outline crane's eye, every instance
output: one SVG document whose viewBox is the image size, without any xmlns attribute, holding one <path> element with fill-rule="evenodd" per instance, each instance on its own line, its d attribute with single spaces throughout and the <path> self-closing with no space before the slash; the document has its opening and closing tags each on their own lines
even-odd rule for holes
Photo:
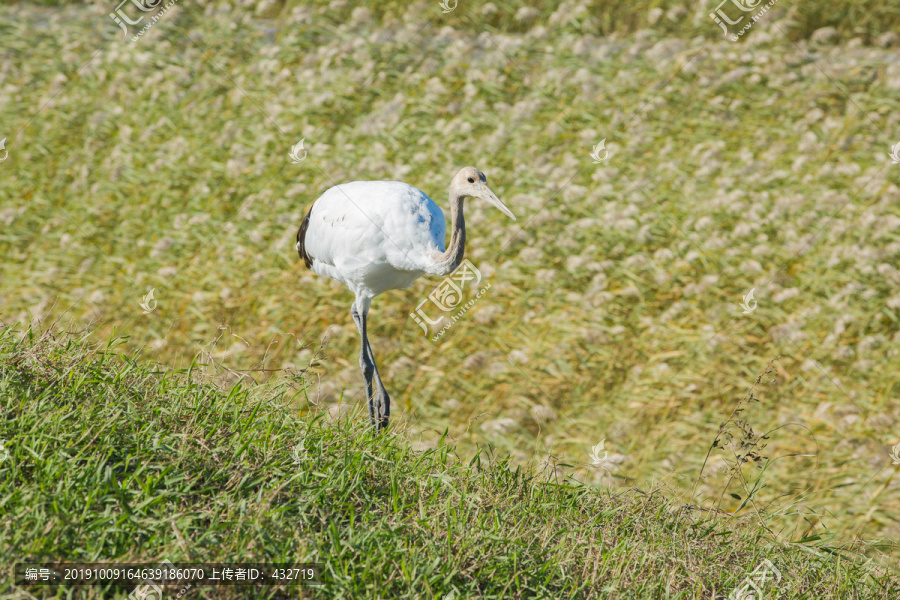
<svg viewBox="0 0 900 600">
<path fill-rule="evenodd" d="M 474 179 L 470 177 L 468 179 L 469 184 L 470 183 L 474 183 Z"/>
</svg>

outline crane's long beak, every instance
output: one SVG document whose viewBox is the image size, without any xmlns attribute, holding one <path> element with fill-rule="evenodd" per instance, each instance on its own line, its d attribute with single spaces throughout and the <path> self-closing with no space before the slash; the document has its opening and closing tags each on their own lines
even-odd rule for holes
<svg viewBox="0 0 900 600">
<path fill-rule="evenodd" d="M 512 211 L 488 188 L 485 184 L 482 193 L 481 198 L 498 209 L 506 215 L 516 221 L 516 218 Z"/>
</svg>

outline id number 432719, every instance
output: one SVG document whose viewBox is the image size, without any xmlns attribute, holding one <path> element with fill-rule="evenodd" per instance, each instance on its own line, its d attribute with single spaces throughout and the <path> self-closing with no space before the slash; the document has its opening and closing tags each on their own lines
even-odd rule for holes
<svg viewBox="0 0 900 600">
<path fill-rule="evenodd" d="M 311 568 L 276 568 L 272 574 L 273 579 L 298 580 L 309 580 L 315 578 L 315 570 Z"/>
</svg>

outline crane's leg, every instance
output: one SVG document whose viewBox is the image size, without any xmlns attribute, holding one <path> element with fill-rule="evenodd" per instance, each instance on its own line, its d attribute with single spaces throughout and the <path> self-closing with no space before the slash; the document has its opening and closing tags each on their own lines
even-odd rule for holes
<svg viewBox="0 0 900 600">
<path fill-rule="evenodd" d="M 387 427 L 390 408 L 390 400 L 380 377 L 367 336 L 367 317 L 371 299 L 358 297 L 351 307 L 351 314 L 360 332 L 361 342 L 360 365 L 366 384 L 370 420 L 375 427 L 382 430 Z"/>
<path fill-rule="evenodd" d="M 366 329 L 366 325 L 359 312 L 356 301 L 352 304 L 351 311 L 353 319 L 357 326 L 361 336 L 361 351 L 359 361 L 360 366 L 365 382 L 370 420 L 374 425 L 376 423 L 375 418 L 373 398 L 374 398 L 373 387 L 374 361 L 370 355 L 368 344 Z"/>
</svg>

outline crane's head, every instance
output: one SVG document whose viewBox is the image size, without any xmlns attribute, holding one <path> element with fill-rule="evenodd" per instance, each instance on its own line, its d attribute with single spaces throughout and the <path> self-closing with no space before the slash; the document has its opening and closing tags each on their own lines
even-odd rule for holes
<svg viewBox="0 0 900 600">
<path fill-rule="evenodd" d="M 487 185 L 485 175 L 480 171 L 473 167 L 463 167 L 456 175 L 451 184 L 451 189 L 454 189 L 457 194 L 464 196 L 481 199 L 489 203 L 514 220 L 516 220 L 515 216 L 512 212 L 493 192 Z"/>
</svg>

